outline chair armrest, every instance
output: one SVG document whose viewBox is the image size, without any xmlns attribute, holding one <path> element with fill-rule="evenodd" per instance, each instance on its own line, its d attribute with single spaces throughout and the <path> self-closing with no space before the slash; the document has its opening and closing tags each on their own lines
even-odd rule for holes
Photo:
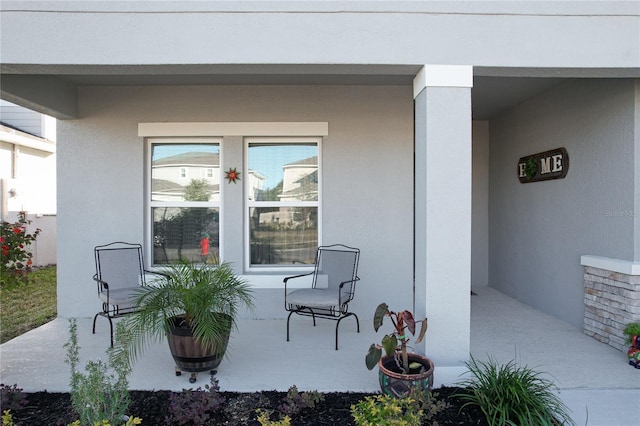
<svg viewBox="0 0 640 426">
<path fill-rule="evenodd" d="M 285 277 L 283 280 L 284 285 L 285 303 L 285 310 L 287 306 L 286 300 L 287 294 L 287 283 L 290 279 L 294 279 L 307 276 L 314 274 L 314 271 L 312 271 L 307 273 L 298 275 Z"/>
<path fill-rule="evenodd" d="M 360 279 L 360 278 L 356 276 L 353 280 L 350 280 L 344 281 L 339 284 L 339 288 L 342 289 L 345 284 L 359 281 Z"/>
<path fill-rule="evenodd" d="M 315 272 L 313 271 L 307 273 L 298 275 L 285 277 L 283 280 L 283 283 L 285 284 L 285 288 L 288 281 L 288 280 L 302 277 L 311 275 Z"/>
<path fill-rule="evenodd" d="M 155 275 L 159 275 L 164 277 L 167 278 L 169 277 L 169 275 L 165 273 L 157 271 L 144 269 L 143 272 Z"/>
<path fill-rule="evenodd" d="M 94 274 L 93 279 L 95 281 L 96 281 L 99 287 L 99 290 L 103 289 L 101 288 L 109 289 L 109 287 L 108 283 L 102 280 L 98 279 L 97 274 Z"/>
</svg>

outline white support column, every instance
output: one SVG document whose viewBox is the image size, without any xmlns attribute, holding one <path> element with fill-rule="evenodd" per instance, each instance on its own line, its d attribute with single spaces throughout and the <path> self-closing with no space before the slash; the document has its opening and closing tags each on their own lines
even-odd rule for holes
<svg viewBox="0 0 640 426">
<path fill-rule="evenodd" d="M 636 262 L 640 262 L 640 80 L 635 80 L 635 105 L 636 105 L 634 117 L 634 155 L 635 159 L 634 164 L 635 171 L 634 182 L 634 209 L 632 213 L 634 222 L 634 256 L 633 260 Z"/>
<path fill-rule="evenodd" d="M 426 315 L 430 321 L 424 347 L 415 349 L 422 351 L 435 362 L 435 381 L 440 384 L 451 384 L 458 379 L 470 352 L 470 293 L 471 271 L 471 159 L 472 147 L 471 90 L 473 78 L 471 66 L 426 65 L 414 79 L 415 122 L 415 309 L 418 317 Z"/>
</svg>

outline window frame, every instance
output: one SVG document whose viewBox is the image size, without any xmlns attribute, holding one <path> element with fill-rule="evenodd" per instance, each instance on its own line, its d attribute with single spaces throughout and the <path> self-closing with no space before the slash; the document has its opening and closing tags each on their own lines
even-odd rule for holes
<svg viewBox="0 0 640 426">
<path fill-rule="evenodd" d="M 313 272 L 313 265 L 296 265 L 292 264 L 276 265 L 251 265 L 250 217 L 250 208 L 263 207 L 315 207 L 317 211 L 317 246 L 322 245 L 322 195 L 323 191 L 322 176 L 322 148 L 323 136 L 304 136 L 300 137 L 292 136 L 262 137 L 244 137 L 244 145 L 243 172 L 246 177 L 244 185 L 244 213 L 244 236 L 243 240 L 244 252 L 244 270 L 250 273 L 279 272 L 291 273 L 292 269 L 296 273 Z M 289 144 L 293 145 L 302 143 L 316 143 L 317 152 L 318 195 L 316 201 L 265 201 L 249 200 L 249 194 L 251 190 L 249 186 L 249 148 L 251 144 L 272 144 L 284 145 Z"/>
<path fill-rule="evenodd" d="M 145 186 L 145 228 L 144 235 L 146 250 L 148 254 L 146 263 L 149 268 L 154 269 L 159 269 L 167 265 L 164 264 L 156 264 L 154 260 L 153 243 L 153 209 L 157 207 L 169 207 L 186 208 L 190 207 L 211 208 L 217 208 L 219 215 L 219 230 L 218 228 L 219 242 L 218 246 L 219 252 L 219 258 L 223 260 L 223 243 L 222 245 L 224 227 L 223 222 L 223 205 L 222 201 L 224 197 L 223 172 L 223 137 L 169 137 L 155 136 L 145 138 L 146 155 Z M 219 153 L 219 171 L 220 193 L 219 200 L 209 201 L 178 201 L 174 202 L 158 201 L 152 201 L 152 163 L 153 145 L 171 144 L 175 145 L 180 144 L 188 145 L 207 144 L 217 144 Z"/>
</svg>

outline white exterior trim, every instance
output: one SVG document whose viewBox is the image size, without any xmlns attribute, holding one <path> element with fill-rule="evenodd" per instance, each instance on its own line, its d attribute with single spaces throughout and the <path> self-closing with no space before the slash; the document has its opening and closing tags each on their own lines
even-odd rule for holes
<svg viewBox="0 0 640 426">
<path fill-rule="evenodd" d="M 56 153 L 56 147 L 55 143 L 40 137 L 30 135 L 18 130 L 13 129 L 5 126 L 0 125 L 0 140 L 12 144 L 27 147 L 49 153 Z"/>
<path fill-rule="evenodd" d="M 473 87 L 473 67 L 466 65 L 425 65 L 418 73 L 414 79 L 413 84 L 413 93 L 414 99 L 425 87 Z"/>
<path fill-rule="evenodd" d="M 588 255 L 583 255 L 581 258 L 581 265 L 625 274 L 629 275 L 640 276 L 640 262 L 636 262 L 604 257 Z"/>
<path fill-rule="evenodd" d="M 145 137 L 151 137 L 162 136 L 166 137 L 177 136 L 184 137 L 209 136 L 328 136 L 328 122 L 170 122 L 166 123 L 138 123 L 138 136 Z"/>
<path fill-rule="evenodd" d="M 317 207 L 318 235 L 318 246 L 322 246 L 322 219 L 322 195 L 323 191 L 322 170 L 322 153 L 323 137 L 318 137 L 293 139 L 289 136 L 283 136 L 276 138 L 260 138 L 250 137 L 244 138 L 243 145 L 244 156 L 243 160 L 244 166 L 243 172 L 245 177 L 249 177 L 249 144 L 254 143 L 279 143 L 283 144 L 301 142 L 315 143 L 317 147 L 318 201 L 272 202 L 259 202 L 247 199 L 249 179 L 245 178 L 244 189 L 243 225 L 244 229 L 243 249 L 244 253 L 244 270 L 252 274 L 277 273 L 286 271 L 287 275 L 282 276 L 277 284 L 270 278 L 261 281 L 255 286 L 259 288 L 267 283 L 272 284 L 276 288 L 280 287 L 285 276 L 301 274 L 314 271 L 313 265 L 302 266 L 280 265 L 251 266 L 249 210 L 253 207 L 273 207 L 304 206 Z M 255 277 L 261 275 L 251 275 L 251 281 L 254 285 Z"/>
</svg>

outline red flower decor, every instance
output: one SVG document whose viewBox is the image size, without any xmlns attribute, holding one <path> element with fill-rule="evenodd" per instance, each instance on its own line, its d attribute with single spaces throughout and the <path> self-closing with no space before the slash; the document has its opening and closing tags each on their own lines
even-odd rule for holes
<svg viewBox="0 0 640 426">
<path fill-rule="evenodd" d="M 230 184 L 231 183 L 233 182 L 235 184 L 237 180 L 240 180 L 240 175 L 241 173 L 236 171 L 236 168 L 230 168 L 226 173 L 226 178 Z"/>
</svg>

